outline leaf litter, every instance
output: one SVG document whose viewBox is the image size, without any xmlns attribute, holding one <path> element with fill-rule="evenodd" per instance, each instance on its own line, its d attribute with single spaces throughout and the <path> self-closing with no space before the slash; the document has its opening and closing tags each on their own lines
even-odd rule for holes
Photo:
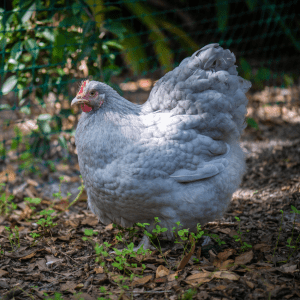
<svg viewBox="0 0 300 300">
<path fill-rule="evenodd" d="M 70 158 L 70 162 L 56 164 L 56 170 L 42 176 L 19 174 L 17 163 L 12 162 L 0 168 L 0 182 L 5 184 L 4 192 L 6 199 L 12 194 L 15 198 L 6 202 L 9 213 L 0 216 L 0 293 L 3 299 L 52 299 L 59 294 L 62 299 L 133 299 L 243 299 L 300 299 L 300 253 L 293 248 L 300 233 L 300 216 L 293 212 L 290 206 L 300 209 L 300 125 L 298 121 L 288 122 L 286 117 L 278 116 L 274 119 L 267 118 L 265 113 L 264 118 L 257 119 L 259 129 L 247 128 L 242 141 L 246 154 L 247 171 L 240 188 L 235 194 L 225 216 L 202 227 L 212 238 L 210 245 L 202 246 L 203 238 L 198 241 L 185 250 L 180 245 L 161 240 L 161 251 L 155 249 L 150 255 L 139 254 L 134 257 L 128 256 L 129 267 L 125 262 L 122 271 L 113 265 L 117 256 L 108 255 L 101 257 L 95 251 L 96 244 L 101 246 L 107 243 L 111 251 L 113 247 L 121 248 L 127 246 L 116 238 L 121 230 L 111 224 L 104 226 L 87 208 L 86 195 L 85 190 L 74 205 L 69 206 L 69 201 L 75 199 L 80 183 L 78 167 L 75 156 Z M 141 239 L 142 234 L 139 230 L 131 240 L 130 233 L 125 233 L 128 244 L 133 240 L 136 246 Z M 53 197 L 52 192 L 57 193 L 59 189 L 59 179 L 62 175 L 66 180 L 61 186 L 62 190 L 60 197 Z M 253 96 L 251 116 L 255 116 L 255 103 L 258 99 Z M 27 203 L 26 198 L 42 200 L 37 204 Z M 69 199 L 66 192 L 70 192 L 74 195 Z M 43 210 L 46 215 L 39 215 Z M 44 226 L 41 219 L 45 219 Z M 51 209 L 52 213 L 46 214 Z"/>
</svg>

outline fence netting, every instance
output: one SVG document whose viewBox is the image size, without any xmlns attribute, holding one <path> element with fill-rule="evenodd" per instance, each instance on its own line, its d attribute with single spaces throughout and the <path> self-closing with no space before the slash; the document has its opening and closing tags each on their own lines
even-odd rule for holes
<svg viewBox="0 0 300 300">
<path fill-rule="evenodd" d="M 299 15 L 298 1 L 257 0 L 171 1 L 151 0 L 147 1 L 51 0 L 17 0 L 11 1 L 5 0 L 0 5 L 0 78 L 0 160 L 1 164 L 13 160 L 19 160 L 21 169 L 33 169 L 35 164 L 42 161 L 50 167 L 56 157 L 66 159 L 74 146 L 74 131 L 78 112 L 70 107 L 70 102 L 78 90 L 81 81 L 86 78 L 105 82 L 132 101 L 140 103 L 144 102 L 154 82 L 198 49 L 209 43 L 219 43 L 223 48 L 228 48 L 236 54 L 240 75 L 253 82 L 253 90 L 261 90 L 268 86 L 288 88 L 299 84 L 299 56 L 300 52 Z"/>
</svg>

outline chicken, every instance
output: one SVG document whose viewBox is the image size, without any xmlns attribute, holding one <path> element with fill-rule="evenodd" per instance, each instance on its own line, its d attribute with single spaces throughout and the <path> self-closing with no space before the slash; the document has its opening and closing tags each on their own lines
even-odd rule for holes
<svg viewBox="0 0 300 300">
<path fill-rule="evenodd" d="M 239 77 L 236 70 L 234 54 L 216 44 L 209 44 L 182 61 L 180 65 L 161 78 L 154 86 L 146 103 L 139 105 L 129 102 L 106 84 L 95 81 L 84 81 L 77 95 L 70 105 L 80 104 L 83 111 L 78 124 L 75 137 L 80 169 L 87 191 L 89 207 L 99 218 L 102 223 L 107 224 L 114 222 L 124 227 L 132 226 L 136 222 L 153 224 L 155 216 L 161 220 L 160 226 L 168 228 L 167 237 L 172 238 L 172 228 L 179 220 L 183 227 L 195 231 L 198 222 L 202 225 L 221 217 L 226 210 L 234 192 L 238 187 L 245 169 L 244 154 L 238 142 L 245 126 L 245 119 L 247 100 L 245 94 L 251 86 L 250 82 Z"/>
</svg>

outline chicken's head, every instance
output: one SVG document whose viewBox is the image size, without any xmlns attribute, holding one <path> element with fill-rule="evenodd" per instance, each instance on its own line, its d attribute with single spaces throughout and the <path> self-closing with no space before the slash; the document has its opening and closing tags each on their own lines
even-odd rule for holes
<svg viewBox="0 0 300 300">
<path fill-rule="evenodd" d="M 105 98 L 105 93 L 104 95 L 103 90 L 101 94 L 101 87 L 99 84 L 99 82 L 86 80 L 81 85 L 80 89 L 75 98 L 71 101 L 71 106 L 79 104 L 81 105 L 81 109 L 85 112 L 89 112 L 93 110 L 95 110 L 101 107 L 104 102 Z"/>
</svg>

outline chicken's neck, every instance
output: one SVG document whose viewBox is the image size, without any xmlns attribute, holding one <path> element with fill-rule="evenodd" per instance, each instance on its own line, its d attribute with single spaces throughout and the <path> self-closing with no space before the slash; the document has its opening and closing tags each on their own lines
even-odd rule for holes
<svg viewBox="0 0 300 300">
<path fill-rule="evenodd" d="M 122 155 L 123 151 L 128 145 L 132 145 L 136 140 L 140 139 L 141 132 L 140 117 L 139 119 L 140 106 L 129 102 L 120 96 L 120 98 L 111 101 L 93 113 L 83 113 L 80 119 L 76 133 L 76 144 L 78 153 L 85 162 L 83 162 L 93 168 L 94 160 L 97 159 L 98 165 L 104 168 L 106 164 L 108 164 Z"/>
</svg>

